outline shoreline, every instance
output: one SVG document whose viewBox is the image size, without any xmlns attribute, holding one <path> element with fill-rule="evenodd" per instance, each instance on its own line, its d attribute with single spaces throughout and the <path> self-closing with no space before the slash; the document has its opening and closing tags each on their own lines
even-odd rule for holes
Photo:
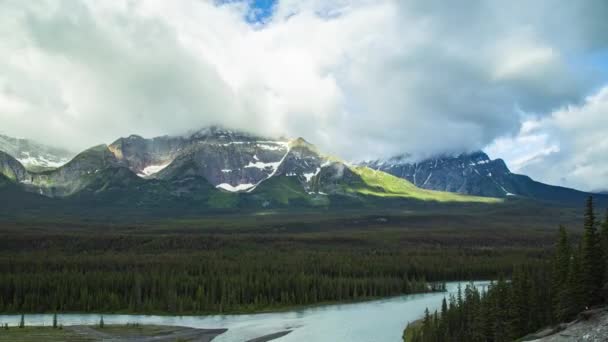
<svg viewBox="0 0 608 342">
<path fill-rule="evenodd" d="M 226 333 L 217 337 L 218 341 L 231 341 L 235 340 L 260 342 L 269 341 L 271 337 L 278 338 L 278 333 L 287 334 L 287 331 L 293 331 L 298 337 L 302 336 L 319 338 L 319 331 L 325 330 L 337 339 L 351 335 L 354 330 L 361 337 L 358 341 L 366 341 L 376 328 L 382 326 L 385 332 L 380 335 L 392 339 L 401 338 L 405 322 L 418 319 L 426 306 L 435 307 L 440 304 L 442 298 L 454 293 L 459 285 L 463 287 L 472 281 L 465 282 L 446 282 L 447 292 L 422 293 L 378 298 L 372 300 L 316 306 L 306 306 L 310 310 L 240 315 L 189 316 L 115 315 L 103 315 L 106 326 L 110 325 L 147 327 L 155 325 L 207 329 L 228 329 Z M 58 323 L 64 327 L 78 325 L 95 329 L 101 318 L 102 314 L 58 314 Z M 31 314 L 25 316 L 26 327 L 43 326 L 49 331 L 54 314 Z M 12 331 L 19 331 L 14 327 L 19 321 L 21 315 L 0 316 L 0 322 L 10 322 Z M 388 313 L 391 315 L 370 327 L 368 316 L 371 311 L 376 318 Z M 342 321 L 345 315 L 352 318 L 336 326 L 328 322 Z M 473 281 L 478 286 L 487 286 L 489 281 Z M 361 319 L 361 324 L 354 322 Z M 284 338 L 289 340 L 296 336 Z"/>
<path fill-rule="evenodd" d="M 371 297 L 354 300 L 340 301 L 325 301 L 312 304 L 296 305 L 274 308 L 269 308 L 261 310 L 246 311 L 236 310 L 238 311 L 216 312 L 186 313 L 182 314 L 162 312 L 134 312 L 130 311 L 102 312 L 97 311 L 91 312 L 76 311 L 60 312 L 0 312 L 0 317 L 4 316 L 39 315 L 52 315 L 57 314 L 58 316 L 67 315 L 88 315 L 111 316 L 125 315 L 134 316 L 148 316 L 171 317 L 203 317 L 226 316 L 238 316 L 264 314 L 281 313 L 292 311 L 298 311 L 328 306 L 345 305 L 352 305 L 365 303 L 380 302 L 386 300 L 390 300 L 406 296 L 439 293 L 445 293 L 448 291 L 430 291 L 426 292 L 415 292 L 383 297 Z M 487 280 L 472 280 L 466 282 L 487 282 Z M 466 281 L 449 281 L 444 283 L 462 283 Z"/>
</svg>

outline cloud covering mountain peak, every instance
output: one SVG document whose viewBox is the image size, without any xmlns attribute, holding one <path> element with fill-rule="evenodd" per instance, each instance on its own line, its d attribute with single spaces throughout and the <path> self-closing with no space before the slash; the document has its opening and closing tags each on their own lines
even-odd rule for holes
<svg viewBox="0 0 608 342">
<path fill-rule="evenodd" d="M 386 157 L 406 152 L 419 156 L 477 150 L 493 142 L 496 138 L 516 134 L 529 113 L 542 117 L 567 104 L 579 104 L 606 80 L 606 65 L 586 62 L 608 46 L 606 37 L 608 5 L 605 1 L 559 2 L 553 0 L 498 2 L 477 0 L 465 1 L 456 6 L 447 6 L 445 2 L 384 0 L 278 1 L 262 24 L 243 20 L 251 10 L 247 2 L 181 1 L 81 1 L 35 1 L 31 2 L 9 1 L 0 3 L 0 35 L 6 38 L 0 46 L 0 123 L 5 134 L 19 135 L 79 149 L 135 132 L 147 136 L 184 133 L 194 128 L 217 124 L 270 136 L 304 136 L 325 150 L 352 159 Z"/>
</svg>

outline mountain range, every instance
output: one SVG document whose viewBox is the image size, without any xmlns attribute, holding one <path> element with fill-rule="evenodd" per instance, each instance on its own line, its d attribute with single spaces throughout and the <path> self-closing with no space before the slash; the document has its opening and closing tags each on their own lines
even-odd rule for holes
<svg viewBox="0 0 608 342">
<path fill-rule="evenodd" d="M 522 198 L 580 204 L 587 193 L 535 182 L 528 177 L 511 173 L 502 160 L 491 160 L 482 152 L 437 158 L 411 163 L 406 156 L 355 164 L 326 155 L 302 138 L 292 139 L 263 137 L 219 127 L 209 127 L 183 136 L 165 136 L 148 139 L 135 135 L 119 139 L 109 145 L 95 146 L 73 156 L 70 152 L 45 146 L 28 140 L 0 136 L 0 198 L 9 197 L 16 208 L 31 202 L 32 207 L 55 205 L 62 207 L 84 205 L 88 208 L 120 207 L 157 208 L 190 208 L 195 211 L 208 211 L 250 207 L 255 208 L 316 207 L 401 206 L 406 203 L 498 203 L 513 198 Z"/>
</svg>

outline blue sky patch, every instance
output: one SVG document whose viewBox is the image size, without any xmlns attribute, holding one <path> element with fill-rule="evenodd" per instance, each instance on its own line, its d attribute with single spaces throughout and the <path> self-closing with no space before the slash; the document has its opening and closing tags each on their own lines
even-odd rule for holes
<svg viewBox="0 0 608 342">
<path fill-rule="evenodd" d="M 247 3 L 249 6 L 249 10 L 246 14 L 244 18 L 246 21 L 252 24 L 257 24 L 266 22 L 272 15 L 276 4 L 279 0 L 216 0 L 216 4 L 219 5 L 234 3 Z"/>
</svg>

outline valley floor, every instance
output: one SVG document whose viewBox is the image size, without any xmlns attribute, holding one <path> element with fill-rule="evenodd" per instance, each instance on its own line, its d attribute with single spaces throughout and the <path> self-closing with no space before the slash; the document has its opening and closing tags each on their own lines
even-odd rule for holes
<svg viewBox="0 0 608 342">
<path fill-rule="evenodd" d="M 0 222 L 0 313 L 77 312 L 173 314 L 248 313 L 336 302 L 349 302 L 414 293 L 428 292 L 427 282 L 474 279 L 494 279 L 500 274 L 508 274 L 514 265 L 536 266 L 551 245 L 557 224 L 571 222 L 574 215 L 568 209 L 506 207 L 498 211 L 453 209 L 448 211 L 422 210 L 316 213 L 274 213 L 133 222 L 102 222 L 66 219 L 60 220 L 25 219 Z M 539 212 L 550 210 L 552 214 L 541 220 Z"/>
</svg>

